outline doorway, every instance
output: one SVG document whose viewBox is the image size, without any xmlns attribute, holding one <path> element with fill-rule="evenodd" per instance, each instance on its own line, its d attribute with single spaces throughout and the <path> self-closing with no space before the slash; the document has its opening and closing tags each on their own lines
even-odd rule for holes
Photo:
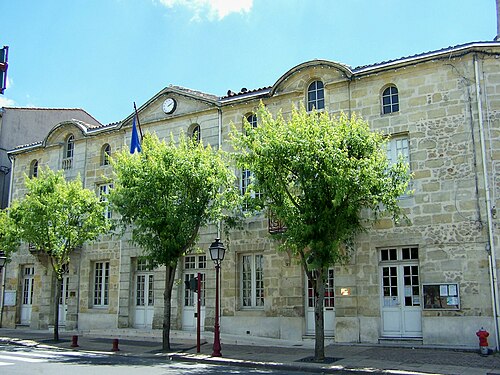
<svg viewBox="0 0 500 375">
<path fill-rule="evenodd" d="M 329 268 L 325 287 L 324 306 L 324 331 L 325 337 L 333 337 L 335 333 L 335 318 L 334 273 L 333 268 Z M 314 295 L 314 291 L 311 283 L 306 276 L 307 289 L 307 294 L 306 298 L 307 302 L 306 309 L 306 335 L 315 335 Z"/>
<path fill-rule="evenodd" d="M 383 249 L 380 250 L 380 271 L 382 327 L 382 336 L 389 337 L 406 338 L 420 338 L 422 336 L 420 282 L 419 274 L 418 255 L 418 247 L 399 247 Z"/>
<path fill-rule="evenodd" d="M 206 261 L 206 255 L 189 255 L 184 257 L 183 290 L 182 329 L 188 331 L 196 331 L 197 327 L 197 309 L 198 297 L 196 292 L 189 287 L 191 280 L 198 277 L 199 273 L 201 280 L 200 311 L 200 331 L 204 331 L 205 313 L 205 283 Z"/>
</svg>

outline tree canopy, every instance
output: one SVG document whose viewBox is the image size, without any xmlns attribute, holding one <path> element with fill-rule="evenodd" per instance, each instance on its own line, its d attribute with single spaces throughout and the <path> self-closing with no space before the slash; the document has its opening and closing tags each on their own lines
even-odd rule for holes
<svg viewBox="0 0 500 375">
<path fill-rule="evenodd" d="M 164 298 L 165 308 L 163 343 L 164 350 L 170 348 L 169 336 L 170 324 L 170 300 L 178 259 L 189 251 L 194 245 L 201 227 L 224 217 L 225 210 L 231 207 L 236 200 L 237 194 L 234 184 L 234 176 L 221 151 L 214 151 L 211 147 L 181 135 L 177 142 L 172 138 L 168 141 L 160 141 L 156 135 L 146 134 L 143 140 L 141 153 L 131 154 L 124 150 L 116 156 L 112 162 L 116 176 L 110 198 L 112 205 L 121 215 L 122 228 L 130 228 L 132 235 L 131 241 L 144 250 L 142 255 L 156 266 L 166 265 L 166 281 Z"/>
<path fill-rule="evenodd" d="M 17 235 L 17 239 L 30 244 L 35 250 L 37 254 L 48 256 L 57 280 L 61 280 L 64 274 L 64 266 L 70 264 L 70 256 L 73 251 L 82 247 L 85 242 L 96 240 L 100 234 L 105 233 L 110 229 L 104 214 L 105 202 L 101 202 L 93 190 L 85 189 L 82 185 L 80 178 L 70 181 L 66 181 L 63 171 L 55 172 L 47 168 L 41 169 L 38 178 L 31 178 L 25 177 L 26 195 L 22 198 L 13 202 L 8 213 L 1 213 L 0 219 L 7 229 L 2 245 L 13 251 L 13 234 Z M 56 303 L 54 329 L 54 338 L 58 340 L 58 308 L 60 288 L 55 286 L 54 304 Z"/>
<path fill-rule="evenodd" d="M 258 111 L 258 127 L 252 127 L 247 124 L 243 133 L 233 129 L 232 137 L 238 165 L 243 169 L 249 169 L 253 175 L 253 189 L 260 192 L 260 207 L 266 207 L 287 229 L 276 237 L 282 240 L 283 247 L 293 252 L 299 259 L 314 288 L 322 314 L 324 282 L 328 267 L 346 262 L 350 256 L 349 248 L 356 235 L 366 228 L 370 219 L 377 219 L 383 214 L 391 215 L 396 220 L 403 214 L 398 204 L 398 198 L 406 192 L 409 179 L 408 167 L 402 160 L 390 165 L 386 155 L 386 139 L 382 134 L 371 131 L 368 124 L 359 117 L 345 115 L 333 116 L 326 112 L 307 112 L 304 108 L 292 109 L 290 118 L 286 119 L 280 112 L 275 117 L 261 104 Z M 320 347 L 315 356 L 320 359 L 323 354 Z M 316 325 L 316 333 L 324 327 Z"/>
</svg>

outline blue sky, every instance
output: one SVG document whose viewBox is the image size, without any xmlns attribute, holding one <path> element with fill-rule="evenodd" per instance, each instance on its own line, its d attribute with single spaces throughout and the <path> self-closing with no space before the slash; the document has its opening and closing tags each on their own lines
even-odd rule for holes
<svg viewBox="0 0 500 375">
<path fill-rule="evenodd" d="M 0 106 L 83 108 L 103 123 L 120 121 L 132 113 L 134 100 L 138 107 L 170 83 L 221 96 L 229 90 L 238 91 L 243 87 L 251 89 L 272 85 L 279 77 L 295 65 L 316 58 L 337 61 L 355 67 L 474 41 L 492 41 L 496 34 L 496 15 L 495 0 L 69 0 L 0 0 L 0 45 L 9 45 L 8 89 L 0 97 Z"/>
</svg>

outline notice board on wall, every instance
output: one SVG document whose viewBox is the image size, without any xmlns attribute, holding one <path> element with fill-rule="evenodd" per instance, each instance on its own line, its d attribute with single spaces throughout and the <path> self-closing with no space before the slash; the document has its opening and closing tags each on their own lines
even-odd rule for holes
<svg viewBox="0 0 500 375">
<path fill-rule="evenodd" d="M 424 303 L 423 308 L 426 309 L 434 310 L 436 309 L 441 310 L 445 309 L 450 310 L 456 310 L 460 309 L 459 286 L 457 283 L 440 283 L 436 284 L 423 284 L 422 288 L 423 292 Z"/>
</svg>

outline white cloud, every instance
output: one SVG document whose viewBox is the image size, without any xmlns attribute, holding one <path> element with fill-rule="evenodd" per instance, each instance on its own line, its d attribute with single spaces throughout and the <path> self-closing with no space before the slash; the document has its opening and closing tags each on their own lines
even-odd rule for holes
<svg viewBox="0 0 500 375">
<path fill-rule="evenodd" d="M 2 95 L 0 95 L 0 107 L 10 107 L 15 106 L 15 101 L 11 99 L 7 98 Z"/>
<path fill-rule="evenodd" d="M 228 15 L 232 13 L 249 13 L 253 4 L 253 0 L 159 0 L 161 4 L 169 8 L 176 6 L 183 6 L 194 12 L 193 20 L 200 20 L 205 13 L 208 20 L 221 20 Z"/>
</svg>

